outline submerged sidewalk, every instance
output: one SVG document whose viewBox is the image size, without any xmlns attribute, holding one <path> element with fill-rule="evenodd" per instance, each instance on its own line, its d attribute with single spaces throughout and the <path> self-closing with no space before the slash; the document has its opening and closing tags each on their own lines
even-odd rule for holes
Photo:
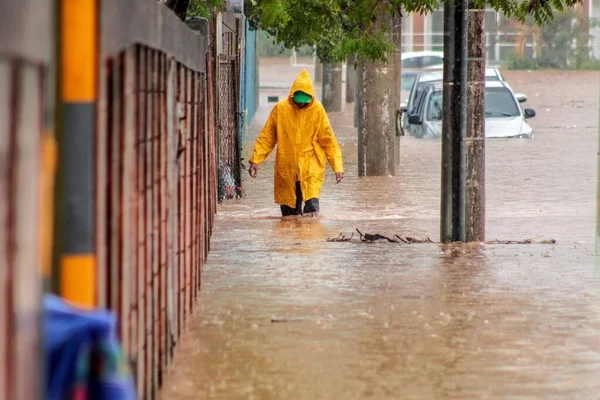
<svg viewBox="0 0 600 400">
<path fill-rule="evenodd" d="M 494 239 L 556 238 L 558 244 L 441 246 L 437 244 L 339 243 L 326 241 L 342 232 L 348 236 L 357 228 L 364 232 L 438 239 L 439 221 L 439 142 L 402 138 L 400 173 L 395 177 L 358 178 L 352 114 L 330 116 L 345 153 L 346 179 L 337 186 L 329 169 L 322 195 L 322 217 L 282 222 L 272 198 L 272 157 L 260 168 L 258 180 L 245 179 L 246 198 L 225 204 L 219 209 L 208 264 L 204 267 L 202 293 L 186 334 L 176 351 L 175 360 L 161 394 L 161 399 L 483 399 L 494 398 L 545 399 L 594 399 L 600 392 L 600 292 L 594 276 L 594 237 L 597 130 L 592 125 L 572 132 L 569 137 L 553 127 L 554 121 L 540 120 L 534 141 L 510 140 L 488 141 L 487 192 L 487 238 Z M 244 150 L 248 153 L 270 107 L 262 105 Z M 544 98 L 543 106 L 552 107 L 566 100 Z"/>
</svg>

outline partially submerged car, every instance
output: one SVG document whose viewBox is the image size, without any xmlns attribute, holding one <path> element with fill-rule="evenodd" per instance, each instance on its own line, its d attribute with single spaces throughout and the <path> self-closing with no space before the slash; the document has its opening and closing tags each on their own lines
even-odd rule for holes
<svg viewBox="0 0 600 400">
<path fill-rule="evenodd" d="M 536 116 L 534 109 L 522 109 L 517 98 L 511 89 L 504 81 L 487 81 L 485 89 L 485 138 L 526 138 L 533 139 L 534 133 L 527 120 Z M 411 135 L 420 138 L 440 138 L 442 131 L 442 93 L 443 87 L 441 82 L 436 82 L 426 86 L 419 94 L 415 101 L 412 113 L 407 117 L 408 125 L 406 129 Z"/>
<path fill-rule="evenodd" d="M 404 99 L 403 93 L 401 92 L 401 126 L 402 130 L 408 130 L 408 116 L 412 114 L 413 105 L 415 104 L 415 99 L 426 86 L 437 83 L 442 83 L 443 75 L 443 71 L 439 70 L 440 71 L 431 71 L 419 73 L 413 80 L 413 84 L 409 93 L 406 101 L 402 100 Z M 499 69 L 495 68 L 486 68 L 485 73 L 486 82 L 493 82 L 497 81 L 504 82 L 509 87 Z M 515 94 L 516 97 L 519 103 L 523 103 L 527 101 L 527 97 L 523 94 Z"/>
<path fill-rule="evenodd" d="M 410 80 L 413 82 L 408 100 L 404 107 L 410 108 L 411 101 L 414 100 L 417 91 L 425 85 L 433 82 L 442 81 L 443 79 L 443 70 L 436 70 L 434 71 L 430 71 L 418 73 L 415 78 Z M 499 69 L 495 68 L 486 68 L 485 75 L 486 81 L 505 81 L 504 78 Z M 404 87 L 403 82 L 400 86 Z"/>
</svg>

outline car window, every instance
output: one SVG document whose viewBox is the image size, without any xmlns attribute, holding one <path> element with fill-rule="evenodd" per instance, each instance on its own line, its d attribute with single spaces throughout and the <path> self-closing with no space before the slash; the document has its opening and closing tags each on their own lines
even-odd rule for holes
<svg viewBox="0 0 600 400">
<path fill-rule="evenodd" d="M 424 105 L 425 98 L 427 93 L 428 93 L 428 88 L 429 87 L 425 86 L 418 90 L 417 94 L 415 98 L 415 104 L 412 110 L 411 114 L 415 114 L 420 115 L 422 114 L 421 111 Z"/>
<path fill-rule="evenodd" d="M 486 88 L 485 93 L 485 107 L 486 117 L 516 117 L 520 115 L 520 112 L 517 104 L 511 92 L 506 88 Z M 442 92 L 436 92 L 430 96 L 428 103 L 426 119 L 429 120 L 442 120 Z M 416 113 L 417 107 L 415 107 L 413 114 Z M 416 99 L 414 104 L 417 104 Z"/>
<path fill-rule="evenodd" d="M 404 68 L 420 68 L 420 57 L 410 57 L 412 58 L 405 59 L 401 61 L 401 67 Z"/>
<path fill-rule="evenodd" d="M 409 75 L 402 75 L 401 80 L 401 91 L 406 92 L 406 91 L 410 91 L 416 79 L 416 75 L 411 74 Z"/>
<path fill-rule="evenodd" d="M 437 81 L 438 80 L 426 80 L 418 79 L 420 80 L 416 80 L 413 88 L 411 92 L 411 96 L 409 98 L 409 105 L 410 107 L 410 102 L 414 100 L 416 93 L 415 91 L 417 91 L 428 85 L 429 85 Z"/>
<path fill-rule="evenodd" d="M 511 117 L 515 117 L 520 115 L 519 107 L 510 91 L 506 88 L 488 88 L 485 92 L 485 106 L 486 116 L 495 117 L 500 117 L 504 116 Z"/>
<path fill-rule="evenodd" d="M 442 101 L 443 93 L 440 91 L 432 93 L 432 94 L 429 98 L 427 109 L 426 119 L 432 121 L 438 121 L 442 120 Z"/>
<path fill-rule="evenodd" d="M 409 114 L 417 103 L 417 98 L 420 94 L 422 90 L 423 84 L 417 80 L 416 80 L 411 90 L 407 105 L 409 110 Z"/>
</svg>

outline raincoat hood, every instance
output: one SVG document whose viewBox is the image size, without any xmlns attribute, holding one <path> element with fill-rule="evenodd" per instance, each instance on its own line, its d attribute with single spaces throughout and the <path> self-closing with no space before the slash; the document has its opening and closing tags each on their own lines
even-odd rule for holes
<svg viewBox="0 0 600 400">
<path fill-rule="evenodd" d="M 315 95 L 315 91 L 309 74 L 306 69 L 303 69 L 298 76 L 293 84 L 289 94 L 289 98 L 292 99 L 295 92 L 297 91 L 301 91 L 311 96 L 314 101 Z"/>
</svg>

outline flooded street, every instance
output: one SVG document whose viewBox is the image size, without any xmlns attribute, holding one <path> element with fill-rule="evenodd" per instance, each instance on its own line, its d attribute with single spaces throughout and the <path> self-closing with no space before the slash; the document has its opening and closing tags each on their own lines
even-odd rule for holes
<svg viewBox="0 0 600 400">
<path fill-rule="evenodd" d="M 199 305 L 178 348 L 160 398 L 166 399 L 599 399 L 600 395 L 600 280 L 594 277 L 599 73 L 555 71 L 502 71 L 514 91 L 528 95 L 527 107 L 536 109 L 537 117 L 531 120 L 536 139 L 496 139 L 487 141 L 487 240 L 556 239 L 557 244 L 484 244 L 459 245 L 327 242 L 341 233 L 350 236 L 357 228 L 363 232 L 439 239 L 440 141 L 402 137 L 400 170 L 396 177 L 358 178 L 356 138 L 351 106 L 343 113 L 329 116 L 343 149 L 346 178 L 338 186 L 329 168 L 321 198 L 321 217 L 281 222 L 278 206 L 273 203 L 273 155 L 259 169 L 256 181 L 245 175 L 246 198 L 225 203 L 219 209 L 208 262 L 204 269 Z M 290 67 L 285 57 L 279 65 L 270 60 L 261 66 L 261 85 L 285 95 L 300 68 Z M 257 135 L 272 106 L 263 99 L 246 139 L 243 158 L 248 161 Z"/>
</svg>

